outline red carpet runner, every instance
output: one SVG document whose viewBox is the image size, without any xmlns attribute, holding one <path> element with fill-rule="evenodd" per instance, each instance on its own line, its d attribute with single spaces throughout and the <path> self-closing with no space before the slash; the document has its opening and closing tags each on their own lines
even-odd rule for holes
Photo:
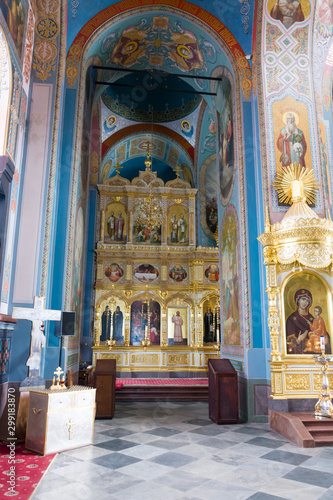
<svg viewBox="0 0 333 500">
<path fill-rule="evenodd" d="M 31 496 L 56 454 L 45 456 L 41 456 L 25 449 L 25 444 L 18 444 L 15 449 L 11 448 L 0 442 L 0 499 L 5 499 L 13 496 L 19 500 L 28 500 Z"/>
<path fill-rule="evenodd" d="M 154 386 L 208 386 L 208 378 L 183 378 L 161 379 L 154 379 L 124 378 L 120 378 L 116 380 L 116 388 L 119 389 L 124 385 L 131 385 L 135 386 L 137 385 Z"/>
</svg>

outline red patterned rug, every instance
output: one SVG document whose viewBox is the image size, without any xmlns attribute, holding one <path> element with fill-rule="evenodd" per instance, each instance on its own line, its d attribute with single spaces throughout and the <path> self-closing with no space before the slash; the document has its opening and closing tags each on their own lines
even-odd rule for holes
<svg viewBox="0 0 333 500">
<path fill-rule="evenodd" d="M 28 500 L 31 496 L 53 459 L 57 455 L 40 456 L 31 451 L 25 449 L 25 444 L 19 444 L 16 446 L 10 446 L 0 443 L 0 499 L 5 499 L 9 497 L 15 497 L 19 500 Z"/>
<path fill-rule="evenodd" d="M 183 378 L 161 379 L 156 379 L 124 378 L 120 378 L 116 380 L 116 388 L 119 389 L 124 385 L 134 385 L 157 386 L 165 386 L 163 385 L 172 386 L 208 386 L 208 378 Z"/>
</svg>

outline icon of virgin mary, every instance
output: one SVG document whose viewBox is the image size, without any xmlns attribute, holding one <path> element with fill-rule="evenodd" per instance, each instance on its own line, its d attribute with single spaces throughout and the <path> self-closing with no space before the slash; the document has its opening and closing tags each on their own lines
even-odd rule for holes
<svg viewBox="0 0 333 500">
<path fill-rule="evenodd" d="M 309 308 L 311 307 L 313 299 L 310 291 L 306 289 L 300 289 L 296 291 L 294 299 L 296 307 L 296 310 L 287 318 L 286 325 L 286 332 L 287 354 L 303 354 L 306 349 L 307 341 L 310 330 L 309 324 L 313 323 L 314 317 L 309 312 Z"/>
</svg>

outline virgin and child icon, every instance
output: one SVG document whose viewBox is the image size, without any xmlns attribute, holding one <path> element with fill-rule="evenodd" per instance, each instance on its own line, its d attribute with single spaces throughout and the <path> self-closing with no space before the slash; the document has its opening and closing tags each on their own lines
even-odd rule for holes
<svg viewBox="0 0 333 500">
<path fill-rule="evenodd" d="M 321 306 L 315 304 L 312 315 L 309 310 L 313 303 L 313 298 L 311 292 L 304 288 L 296 291 L 294 299 L 296 310 L 289 315 L 286 322 L 286 344 L 288 354 L 312 354 L 321 352 L 320 343 L 320 337 L 323 336 L 325 344 L 325 354 L 331 353 L 330 337 L 327 331 L 324 319 L 321 315 L 323 311 Z"/>
</svg>

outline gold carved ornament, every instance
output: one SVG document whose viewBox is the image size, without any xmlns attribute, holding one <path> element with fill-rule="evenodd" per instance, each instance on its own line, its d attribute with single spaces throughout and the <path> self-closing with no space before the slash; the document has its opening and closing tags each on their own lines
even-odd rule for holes
<svg viewBox="0 0 333 500">
<path fill-rule="evenodd" d="M 175 354 L 171 353 L 173 354 L 168 354 L 167 359 L 168 366 L 169 365 L 188 365 L 190 361 L 189 360 L 189 354 Z"/>
<path fill-rule="evenodd" d="M 286 386 L 286 390 L 291 392 L 292 391 L 305 391 L 309 392 L 311 389 L 310 379 L 310 375 L 308 374 L 288 374 L 285 376 Z"/>
</svg>

